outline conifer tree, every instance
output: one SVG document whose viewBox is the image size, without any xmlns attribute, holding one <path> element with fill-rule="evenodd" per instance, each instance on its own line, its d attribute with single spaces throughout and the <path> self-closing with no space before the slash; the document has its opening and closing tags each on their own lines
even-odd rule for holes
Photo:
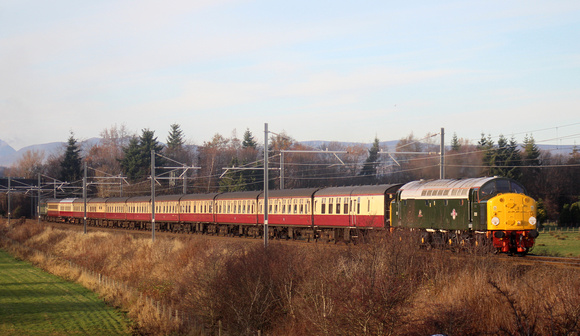
<svg viewBox="0 0 580 336">
<path fill-rule="evenodd" d="M 143 166 L 141 172 L 145 175 L 150 174 L 151 156 L 151 151 L 153 150 L 157 153 L 161 153 L 164 147 L 164 146 L 157 141 L 157 137 L 155 137 L 154 131 L 147 129 L 143 129 L 141 135 L 139 139 L 139 148 L 142 156 L 142 160 Z M 165 160 L 160 157 L 156 157 L 155 162 L 157 166 L 161 166 L 165 165 Z"/>
<path fill-rule="evenodd" d="M 184 144 L 184 139 L 183 132 L 179 124 L 172 124 L 171 126 L 170 124 L 171 129 L 168 136 L 167 141 L 167 147 L 168 151 L 172 152 L 176 152 L 182 149 L 182 148 Z"/>
<path fill-rule="evenodd" d="M 67 147 L 62 161 L 61 162 L 61 171 L 60 180 L 70 182 L 80 180 L 82 177 L 82 159 L 80 155 L 80 149 L 75 138 L 73 132 L 71 132 L 68 141 Z"/>
<path fill-rule="evenodd" d="M 141 161 L 142 157 L 140 153 L 139 144 L 139 139 L 135 136 L 130 139 L 128 146 L 123 149 L 124 154 L 123 158 L 120 163 L 122 170 L 129 180 L 133 181 L 137 180 L 140 176 L 140 167 L 144 166 Z"/>
<path fill-rule="evenodd" d="M 519 167 L 521 164 L 521 154 L 518 148 L 518 144 L 513 137 L 508 141 L 503 135 L 500 135 L 493 157 L 493 165 L 490 170 L 493 176 L 494 175 L 511 178 L 518 180 L 521 178 L 521 171 Z"/>
<path fill-rule="evenodd" d="M 246 190 L 245 185 L 244 179 L 242 171 L 233 169 L 227 172 L 224 177 L 220 179 L 219 184 L 219 191 L 224 192 L 242 191 Z M 239 163 L 238 159 L 234 157 L 231 161 L 230 167 L 239 167 Z"/>
<path fill-rule="evenodd" d="M 492 168 L 495 164 L 494 160 L 495 158 L 495 154 L 494 143 L 489 134 L 486 138 L 485 133 L 481 133 L 481 138 L 478 142 L 477 149 L 483 152 L 483 156 L 482 161 L 483 165 L 488 167 L 484 169 L 484 175 L 492 175 Z"/>
<path fill-rule="evenodd" d="M 247 129 L 244 134 L 242 145 L 243 148 L 251 148 L 256 149 L 258 144 L 257 143 L 254 138 L 250 130 L 248 129 Z"/>
<path fill-rule="evenodd" d="M 451 150 L 457 152 L 460 150 L 461 146 L 461 145 L 458 138 L 456 133 L 455 132 L 452 138 L 451 146 Z"/>
<path fill-rule="evenodd" d="M 523 157 L 524 161 L 524 165 L 529 166 L 541 166 L 540 158 L 541 152 L 534 140 L 533 136 L 526 135 L 524 139 L 523 145 L 524 149 Z"/>
<path fill-rule="evenodd" d="M 155 150 L 156 153 L 160 153 L 164 147 L 159 143 L 154 135 L 154 131 L 147 129 L 143 129 L 140 137 L 138 138 L 133 137 L 130 141 L 128 146 L 124 150 L 125 155 L 121 162 L 121 167 L 128 178 L 133 181 L 144 178 L 150 174 L 151 158 L 151 151 Z M 156 166 L 163 166 L 166 162 L 160 157 L 156 157 Z"/>
<path fill-rule="evenodd" d="M 534 195 L 539 195 L 543 178 L 540 167 L 542 163 L 540 162 L 541 151 L 535 143 L 533 136 L 526 135 L 523 143 L 522 164 L 521 181 L 526 187 L 528 191 Z M 541 210 L 538 204 L 538 212 Z"/>
<path fill-rule="evenodd" d="M 378 154 L 380 150 L 380 145 L 378 137 L 375 137 L 374 143 L 368 151 L 368 156 L 359 174 L 359 175 L 367 178 L 368 182 L 373 181 L 371 180 L 376 180 L 378 161 L 379 157 Z"/>
</svg>

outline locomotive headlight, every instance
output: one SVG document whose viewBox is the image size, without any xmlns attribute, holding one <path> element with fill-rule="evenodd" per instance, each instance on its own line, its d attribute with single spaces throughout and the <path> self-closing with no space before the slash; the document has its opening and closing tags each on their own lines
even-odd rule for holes
<svg viewBox="0 0 580 336">
<path fill-rule="evenodd" d="M 501 220 L 497 217 L 493 217 L 491 221 L 492 224 L 496 226 L 499 225 L 500 221 Z"/>
<path fill-rule="evenodd" d="M 537 221 L 537 219 L 535 217 L 531 216 L 528 221 L 530 225 L 536 225 Z"/>
</svg>

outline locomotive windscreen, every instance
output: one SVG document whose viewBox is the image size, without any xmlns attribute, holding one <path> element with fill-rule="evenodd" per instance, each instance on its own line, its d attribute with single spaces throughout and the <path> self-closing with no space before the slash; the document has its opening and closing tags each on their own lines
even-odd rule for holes
<svg viewBox="0 0 580 336">
<path fill-rule="evenodd" d="M 512 180 L 504 179 L 497 179 L 489 182 L 485 184 L 480 188 L 479 195 L 479 199 L 482 200 L 488 199 L 500 193 L 516 193 L 525 194 L 525 189 L 519 184 Z"/>
</svg>

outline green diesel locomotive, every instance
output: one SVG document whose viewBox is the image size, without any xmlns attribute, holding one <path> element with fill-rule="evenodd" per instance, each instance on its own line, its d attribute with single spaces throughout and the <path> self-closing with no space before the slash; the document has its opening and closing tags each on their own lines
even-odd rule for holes
<svg viewBox="0 0 580 336">
<path fill-rule="evenodd" d="M 397 228 L 409 228 L 422 231 L 422 243 L 430 245 L 446 244 L 457 245 L 491 243 L 500 252 L 526 254 L 534 244 L 534 239 L 538 236 L 536 214 L 536 201 L 528 196 L 524 187 L 515 180 L 499 177 L 487 177 L 452 180 L 423 180 L 407 183 L 399 189 L 391 205 L 391 226 Z"/>
</svg>

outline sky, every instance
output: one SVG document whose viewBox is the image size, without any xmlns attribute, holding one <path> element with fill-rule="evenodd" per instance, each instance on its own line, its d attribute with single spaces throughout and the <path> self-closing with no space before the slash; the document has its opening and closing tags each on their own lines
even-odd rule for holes
<svg viewBox="0 0 580 336">
<path fill-rule="evenodd" d="M 272 133 L 284 133 L 299 141 L 313 140 L 363 142 L 398 140 L 411 134 L 418 138 L 444 129 L 449 142 L 453 134 L 476 143 L 482 134 L 513 136 L 519 141 L 528 133 L 539 143 L 580 144 L 580 1 L 462 1 L 328 1 L 146 0 L 52 1 L 0 0 L 0 138 L 16 149 L 35 144 L 68 140 L 71 130 L 78 140 L 98 137 L 103 130 L 120 124 L 138 135 L 142 129 L 153 129 L 161 142 L 166 140 L 171 124 L 179 123 L 188 142 L 201 145 L 218 133 L 228 137 L 235 131 L 240 139 L 247 128 L 263 143 L 265 122 Z"/>
</svg>

